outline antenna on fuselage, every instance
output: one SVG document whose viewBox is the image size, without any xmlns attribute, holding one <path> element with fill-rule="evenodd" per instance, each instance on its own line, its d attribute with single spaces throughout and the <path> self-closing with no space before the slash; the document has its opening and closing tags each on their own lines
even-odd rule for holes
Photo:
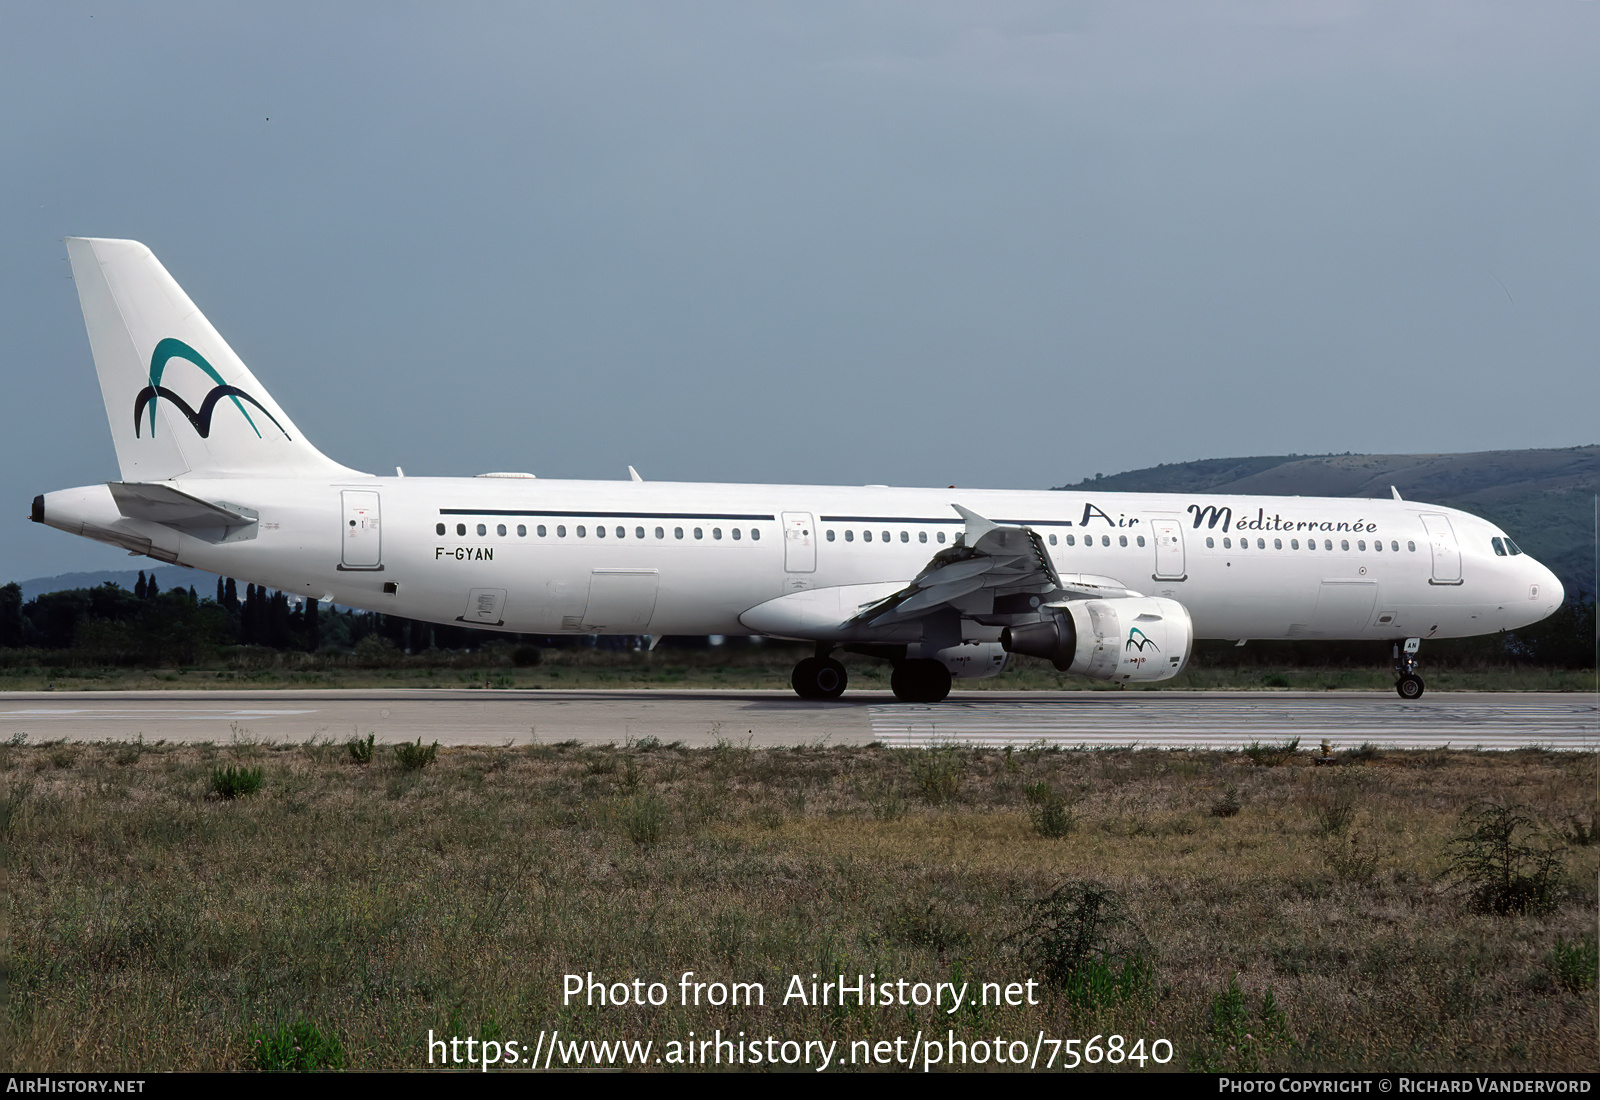
<svg viewBox="0 0 1600 1100">
<path fill-rule="evenodd" d="M 1395 486 L 1391 485 L 1391 491 L 1394 501 L 1402 501 L 1403 499 Z"/>
<path fill-rule="evenodd" d="M 636 482 L 643 482 L 644 480 L 638 473 L 632 465 L 627 466 L 631 481 Z"/>
</svg>

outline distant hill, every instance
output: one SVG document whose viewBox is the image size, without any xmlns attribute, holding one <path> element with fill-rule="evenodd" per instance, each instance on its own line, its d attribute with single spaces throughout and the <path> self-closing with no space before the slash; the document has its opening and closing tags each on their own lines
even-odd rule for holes
<svg viewBox="0 0 1600 1100">
<path fill-rule="evenodd" d="M 109 581 L 131 591 L 136 585 L 139 569 L 118 571 L 77 572 L 20 581 L 24 603 L 43 593 L 73 589 L 96 587 Z M 216 575 L 180 566 L 156 566 L 143 571 L 147 577 L 154 575 L 162 591 L 175 587 L 189 588 L 193 586 L 201 598 L 215 597 Z"/>
<path fill-rule="evenodd" d="M 1393 485 L 1407 499 L 1449 506 L 1483 517 L 1503 528 L 1528 552 L 1557 572 L 1570 594 L 1595 594 L 1595 496 L 1600 484 L 1600 444 L 1574 448 L 1411 455 L 1295 455 L 1201 460 L 1160 466 L 1089 479 L 1063 488 L 1115 492 L 1171 492 L 1388 498 Z"/>
</svg>

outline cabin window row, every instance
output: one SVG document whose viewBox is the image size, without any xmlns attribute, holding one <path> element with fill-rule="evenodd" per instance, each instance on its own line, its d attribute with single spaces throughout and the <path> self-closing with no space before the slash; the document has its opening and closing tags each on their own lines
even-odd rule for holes
<svg viewBox="0 0 1600 1100">
<path fill-rule="evenodd" d="M 588 537 L 626 539 L 631 535 L 629 530 L 624 524 L 609 528 L 604 525 L 580 525 L 572 526 L 571 533 L 578 538 Z M 725 532 L 722 527 L 711 527 L 708 535 L 712 541 L 720 541 L 726 537 L 734 541 L 750 540 L 759 541 L 762 535 L 759 528 L 732 528 Z M 704 527 L 685 528 L 680 526 L 670 529 L 673 540 L 705 540 L 709 532 Z M 543 523 L 533 527 L 533 534 L 539 538 L 549 537 L 551 528 Z M 638 541 L 649 537 L 646 526 L 637 526 L 632 529 L 631 536 Z M 553 529 L 555 538 L 568 538 L 569 528 L 564 524 L 556 524 Z M 654 539 L 665 541 L 668 537 L 667 527 L 655 526 L 653 532 Z M 529 526 L 519 523 L 514 529 L 516 537 L 529 537 Z M 497 536 L 506 537 L 510 532 L 507 524 L 497 524 L 494 531 Z M 468 536 L 468 524 L 456 523 L 455 534 L 461 537 Z M 488 524 L 480 523 L 475 525 L 476 534 L 481 537 L 489 535 Z M 436 523 L 436 534 L 443 537 L 447 532 L 447 524 Z"/>
<path fill-rule="evenodd" d="M 1087 533 L 1083 538 L 1083 546 L 1090 547 L 1095 546 L 1095 536 Z M 1122 547 L 1126 547 L 1130 545 L 1129 535 L 1118 535 L 1117 544 Z M 1066 546 L 1077 546 L 1077 541 L 1073 534 L 1068 534 L 1063 536 Z M 1107 547 L 1112 546 L 1111 535 L 1100 535 L 1100 546 Z M 1138 547 L 1143 547 L 1147 544 L 1144 535 L 1134 536 L 1133 543 Z M 1054 533 L 1048 536 L 1048 543 L 1053 546 L 1058 545 L 1058 537 Z"/>
<path fill-rule="evenodd" d="M 1238 540 L 1238 550 L 1250 549 L 1250 538 L 1241 536 Z M 1234 540 L 1230 537 L 1221 537 L 1222 549 L 1233 549 Z M 1292 537 L 1288 541 L 1290 550 L 1301 550 L 1301 540 Z M 1367 540 L 1356 540 L 1355 547 L 1358 552 L 1366 552 L 1368 548 Z M 1385 548 L 1382 540 L 1373 540 L 1371 549 L 1375 552 L 1382 552 Z M 1318 549 L 1317 539 L 1306 539 L 1305 549 L 1314 551 Z M 1272 549 L 1284 550 L 1284 539 L 1274 537 Z M 1213 550 L 1216 546 L 1216 537 L 1208 536 L 1205 541 L 1206 548 Z M 1340 540 L 1340 550 L 1349 552 L 1352 547 L 1351 540 Z M 1256 537 L 1255 548 L 1263 550 L 1267 548 L 1267 540 Z M 1333 540 L 1323 539 L 1322 550 L 1330 551 L 1334 549 Z M 1390 552 L 1400 552 L 1400 545 L 1397 540 L 1391 540 L 1389 546 Z M 1409 552 L 1417 552 L 1415 541 L 1408 541 L 1406 545 Z"/>
<path fill-rule="evenodd" d="M 894 542 L 894 533 L 888 530 L 882 530 L 876 534 L 871 530 L 864 529 L 860 533 L 861 541 L 870 543 L 876 540 L 885 543 Z M 845 529 L 842 533 L 843 542 L 855 542 L 857 532 L 853 529 Z M 833 542 L 838 540 L 840 533 L 834 529 L 826 529 L 825 534 L 826 541 Z M 917 533 L 917 542 L 924 544 L 929 543 L 929 532 L 920 529 Z M 933 541 L 939 544 L 947 543 L 947 534 L 943 531 L 936 531 Z M 901 530 L 898 537 L 900 542 L 908 544 L 911 540 L 911 533 L 906 530 Z"/>
</svg>

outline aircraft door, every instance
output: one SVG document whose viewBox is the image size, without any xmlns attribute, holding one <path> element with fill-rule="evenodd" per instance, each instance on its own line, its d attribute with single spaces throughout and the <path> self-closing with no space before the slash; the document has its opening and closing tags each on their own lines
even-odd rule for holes
<svg viewBox="0 0 1600 1100">
<path fill-rule="evenodd" d="M 1152 579 L 1161 580 L 1186 580 L 1185 555 L 1181 522 L 1177 519 L 1153 518 L 1149 520 L 1155 544 L 1156 567 Z"/>
<path fill-rule="evenodd" d="M 1436 585 L 1459 585 L 1463 583 L 1460 551 L 1451 525 L 1446 515 L 1424 513 L 1421 517 L 1429 537 L 1432 559 L 1432 574 L 1429 582 Z"/>
<path fill-rule="evenodd" d="M 342 495 L 342 552 L 340 570 L 382 570 L 381 556 L 380 503 L 379 492 L 364 490 L 343 490 Z"/>
<path fill-rule="evenodd" d="M 800 512 L 783 512 L 782 516 L 784 531 L 785 570 L 790 573 L 810 573 L 816 570 L 816 530 L 812 514 Z"/>
</svg>

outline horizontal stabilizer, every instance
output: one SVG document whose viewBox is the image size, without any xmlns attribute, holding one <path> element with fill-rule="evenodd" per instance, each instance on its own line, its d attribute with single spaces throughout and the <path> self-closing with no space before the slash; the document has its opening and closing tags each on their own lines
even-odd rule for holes
<svg viewBox="0 0 1600 1100">
<path fill-rule="evenodd" d="M 119 511 L 124 517 L 158 523 L 213 542 L 235 541 L 254 537 L 259 516 L 255 510 L 224 502 L 210 502 L 183 492 L 169 485 L 157 483 L 118 483 L 107 485 Z"/>
</svg>

